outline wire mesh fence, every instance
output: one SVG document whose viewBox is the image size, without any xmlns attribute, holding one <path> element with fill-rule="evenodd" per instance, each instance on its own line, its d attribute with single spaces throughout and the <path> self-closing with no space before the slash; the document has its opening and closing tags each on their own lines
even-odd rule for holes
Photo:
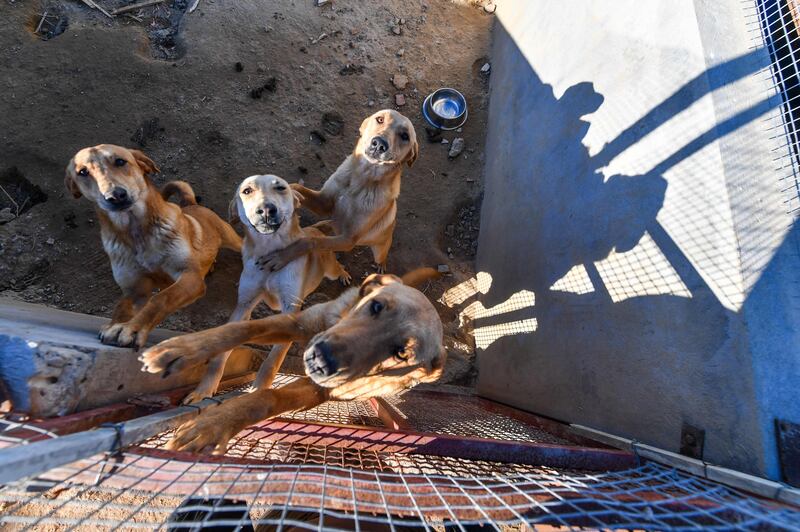
<svg viewBox="0 0 800 532">
<path fill-rule="evenodd" d="M 101 456 L 65 467 L 38 478 L 4 487 L 0 492 L 3 529 L 48 528 L 86 530 L 93 528 L 151 529 L 155 528 L 184 529 L 213 526 L 247 529 L 264 524 L 280 529 L 414 529 L 462 530 L 477 524 L 496 527 L 546 524 L 550 526 L 671 530 L 701 527 L 716 530 L 744 529 L 795 530 L 800 518 L 798 510 L 743 495 L 730 489 L 651 463 L 620 472 L 593 473 L 526 466 L 507 466 L 487 475 L 420 473 L 370 470 L 324 465 L 276 463 L 262 465 L 205 462 L 201 456 L 191 460 L 149 456 L 128 452 L 117 457 Z"/>
</svg>

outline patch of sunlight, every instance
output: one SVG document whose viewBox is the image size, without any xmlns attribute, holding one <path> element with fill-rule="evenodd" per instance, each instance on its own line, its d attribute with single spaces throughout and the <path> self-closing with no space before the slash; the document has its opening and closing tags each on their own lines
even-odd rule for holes
<svg viewBox="0 0 800 532">
<path fill-rule="evenodd" d="M 644 236 L 632 250 L 621 253 L 614 251 L 605 260 L 594 263 L 613 302 L 617 303 L 633 297 L 659 295 L 671 295 L 692 298 L 691 294 L 670 263 L 649 234 L 645 232 Z"/>
<path fill-rule="evenodd" d="M 476 346 L 481 349 L 485 349 L 500 338 L 508 336 L 533 332 L 537 331 L 538 323 L 535 317 L 511 322 L 476 328 L 473 332 Z"/>
<path fill-rule="evenodd" d="M 438 301 L 442 304 L 451 308 L 462 303 L 478 293 L 485 294 L 490 290 L 492 283 L 492 276 L 486 272 L 478 272 L 476 276 L 465 281 L 445 291 Z"/>
<path fill-rule="evenodd" d="M 590 293 L 594 291 L 594 287 L 588 274 L 585 267 L 580 263 L 572 268 L 569 272 L 550 287 L 551 290 L 566 292 L 580 295 Z"/>
</svg>

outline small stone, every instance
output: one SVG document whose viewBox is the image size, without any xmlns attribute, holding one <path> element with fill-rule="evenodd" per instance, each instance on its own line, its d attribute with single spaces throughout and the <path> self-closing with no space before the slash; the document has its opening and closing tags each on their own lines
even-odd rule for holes
<svg viewBox="0 0 800 532">
<path fill-rule="evenodd" d="M 395 102 L 397 106 L 404 106 L 406 103 L 405 96 L 402 94 L 396 94 L 395 97 Z"/>
<path fill-rule="evenodd" d="M 15 215 L 8 206 L 0 211 L 0 223 L 6 223 L 11 221 L 17 217 Z"/>
<path fill-rule="evenodd" d="M 492 14 L 496 11 L 497 7 L 497 6 L 494 2 L 490 2 L 485 5 L 484 6 L 483 8 L 486 13 Z"/>
<path fill-rule="evenodd" d="M 267 72 L 268 68 L 266 64 L 264 63 L 258 63 L 257 67 L 257 71 L 260 73 L 264 73 Z"/>
<path fill-rule="evenodd" d="M 398 36 L 402 34 L 402 30 L 400 26 L 398 25 L 394 25 L 393 27 L 392 25 L 391 31 L 394 35 L 398 35 Z"/>
<path fill-rule="evenodd" d="M 444 264 L 439 264 L 437 267 L 437 271 L 440 273 L 449 273 L 450 270 L 448 265 Z"/>
<path fill-rule="evenodd" d="M 397 50 L 396 55 L 399 57 L 403 57 L 405 52 L 406 51 L 402 48 L 401 48 Z"/>
<path fill-rule="evenodd" d="M 466 181 L 468 183 L 474 183 L 475 180 L 472 178 L 467 178 Z"/>
<path fill-rule="evenodd" d="M 490 63 L 487 62 L 481 67 L 480 72 L 483 73 L 489 73 L 491 69 L 491 67 Z"/>
<path fill-rule="evenodd" d="M 51 237 L 46 240 L 46 244 L 51 246 L 55 244 L 55 240 Z"/>
<path fill-rule="evenodd" d="M 405 20 L 404 18 L 399 18 L 398 22 L 400 25 L 404 25 L 406 21 Z"/>
<path fill-rule="evenodd" d="M 404 90 L 408 84 L 409 80 L 407 76 L 403 74 L 395 73 L 392 79 L 393 85 L 399 90 Z"/>
<path fill-rule="evenodd" d="M 455 158 L 463 151 L 465 146 L 465 142 L 463 138 L 459 137 L 453 140 L 452 145 L 447 156 L 451 159 Z"/>
<path fill-rule="evenodd" d="M 369 100 L 367 104 L 369 108 L 370 107 L 373 107 L 375 104 L 374 100 Z"/>
<path fill-rule="evenodd" d="M 329 3 L 330 0 L 316 0 L 316 6 L 319 7 L 323 6 Z"/>
<path fill-rule="evenodd" d="M 442 138 L 441 143 L 442 144 L 449 144 L 449 140 L 448 140 L 444 138 Z"/>
<path fill-rule="evenodd" d="M 244 69 L 244 67 L 242 63 L 240 62 L 236 62 L 234 66 L 236 72 L 242 72 Z"/>
</svg>

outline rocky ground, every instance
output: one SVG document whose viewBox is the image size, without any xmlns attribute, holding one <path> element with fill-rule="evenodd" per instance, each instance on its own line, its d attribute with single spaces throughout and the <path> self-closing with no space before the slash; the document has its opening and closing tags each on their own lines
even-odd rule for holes
<svg viewBox="0 0 800 532">
<path fill-rule="evenodd" d="M 0 0 L 0 117 L 0 295 L 74 311 L 108 316 L 119 294 L 100 244 L 97 220 L 89 201 L 72 199 L 63 188 L 64 165 L 79 148 L 104 142 L 141 148 L 161 166 L 158 184 L 177 178 L 189 181 L 205 205 L 224 215 L 237 182 L 250 174 L 270 172 L 318 188 L 352 148 L 362 118 L 381 108 L 394 107 L 411 118 L 421 140 L 420 158 L 404 175 L 394 242 L 389 258 L 389 270 L 400 273 L 420 265 L 442 265 L 450 274 L 425 288 L 434 301 L 444 290 L 472 276 L 477 236 L 490 66 L 487 59 L 492 16 L 482 2 L 422 0 L 331 1 L 201 0 L 191 13 L 191 1 L 173 0 L 110 17 L 102 13 L 132 4 L 124 0 L 96 0 L 97 9 L 72 0 Z M 180 330 L 197 330 L 224 323 L 234 304 L 241 259 L 235 254 L 223 251 L 209 280 L 207 296 L 167 319 L 163 326 Z M 470 105 L 470 119 L 460 132 L 427 131 L 419 108 L 425 95 L 444 85 L 463 91 Z M 451 354 L 445 381 L 469 385 L 476 375 L 470 337 L 459 330 L 454 313 L 439 305 Z M 371 254 L 365 247 L 340 258 L 357 280 L 371 272 Z M 326 281 L 308 303 L 334 298 L 342 288 Z"/>
</svg>

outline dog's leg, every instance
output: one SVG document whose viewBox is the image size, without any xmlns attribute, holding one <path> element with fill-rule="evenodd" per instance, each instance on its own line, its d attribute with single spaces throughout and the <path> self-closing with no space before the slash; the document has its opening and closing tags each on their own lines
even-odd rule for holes
<svg viewBox="0 0 800 532">
<path fill-rule="evenodd" d="M 207 397 L 213 396 L 216 392 L 223 376 L 225 364 L 233 351 L 229 350 L 217 355 L 210 359 L 206 372 L 197 387 L 183 400 L 183 404 L 190 404 L 198 402 Z M 252 311 L 261 299 L 260 287 L 253 283 L 244 282 L 245 276 L 242 276 L 239 289 L 239 299 L 236 307 L 230 317 L 228 323 L 250 320 Z"/>
<path fill-rule="evenodd" d="M 328 279 L 337 280 L 344 286 L 348 286 L 351 284 L 352 278 L 341 263 L 336 258 L 335 253 L 322 254 L 322 259 L 324 262 L 324 274 Z"/>
<path fill-rule="evenodd" d="M 127 322 L 115 325 L 118 330 L 115 335 L 115 344 L 121 347 L 128 347 L 141 348 L 145 343 L 150 331 L 167 316 L 174 311 L 191 303 L 202 296 L 205 292 L 205 285 L 202 274 L 195 270 L 186 270 L 180 276 L 177 281 L 162 291 L 153 296 L 135 316 Z"/>
<path fill-rule="evenodd" d="M 221 352 L 231 350 L 240 345 L 248 342 L 270 344 L 305 340 L 317 332 L 315 327 L 306 328 L 302 322 L 302 312 L 298 315 L 280 314 L 257 320 L 236 322 L 199 332 L 170 338 L 146 350 L 139 358 L 143 363 L 143 370 L 155 373 L 165 371 L 165 376 L 171 372 L 202 363 Z"/>
<path fill-rule="evenodd" d="M 168 445 L 169 449 L 178 451 L 199 452 L 210 450 L 215 454 L 225 454 L 229 440 L 248 426 L 286 412 L 312 408 L 326 401 L 329 395 L 328 389 L 318 386 L 309 377 L 304 377 L 277 389 L 262 389 L 230 399 L 219 406 L 208 408 L 194 419 L 185 423 L 178 429 Z"/>
<path fill-rule="evenodd" d="M 140 277 L 127 286 L 123 286 L 123 296 L 116 305 L 112 314 L 111 321 L 102 327 L 99 334 L 100 341 L 105 344 L 115 345 L 119 334 L 124 324 L 133 318 L 137 311 L 144 306 L 152 293 L 154 283 L 149 277 Z"/>
<path fill-rule="evenodd" d="M 288 352 L 291 346 L 291 342 L 285 344 L 278 344 L 273 346 L 266 360 L 264 360 L 254 381 L 253 386 L 256 390 L 270 387 Z M 297 286 L 293 287 L 291 293 L 285 293 L 279 294 L 281 310 L 284 313 L 290 313 L 299 311 L 302 304 L 302 279 L 297 279 Z"/>
<path fill-rule="evenodd" d="M 291 184 L 290 187 L 302 196 L 301 206 L 310 210 L 320 216 L 330 216 L 334 208 L 334 200 L 329 196 L 320 192 L 322 191 L 315 191 L 299 184 Z"/>
<path fill-rule="evenodd" d="M 278 271 L 297 258 L 312 251 L 316 252 L 335 251 L 348 251 L 355 247 L 358 240 L 358 236 L 346 235 L 334 235 L 336 236 L 307 237 L 301 238 L 285 248 L 271 253 L 263 257 L 259 258 L 256 262 L 261 269 L 267 271 Z"/>
<path fill-rule="evenodd" d="M 378 273 L 385 273 L 387 264 L 387 259 L 393 238 L 394 222 L 388 229 L 385 234 L 385 238 L 381 243 L 370 246 L 372 251 L 374 260 L 377 268 L 376 267 Z"/>
</svg>

